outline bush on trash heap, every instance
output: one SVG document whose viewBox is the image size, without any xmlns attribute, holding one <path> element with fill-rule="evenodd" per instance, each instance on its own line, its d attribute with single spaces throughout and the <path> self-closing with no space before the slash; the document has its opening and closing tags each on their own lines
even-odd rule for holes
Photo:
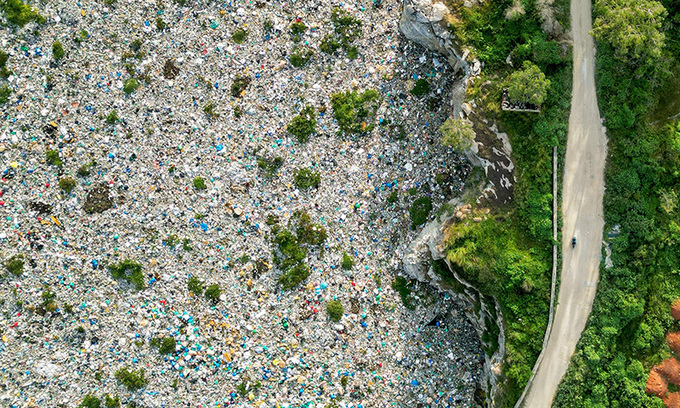
<svg viewBox="0 0 680 408">
<path fill-rule="evenodd" d="M 177 342 L 176 341 L 173 337 L 164 337 L 161 341 L 159 349 L 159 353 L 162 354 L 171 354 L 175 351 Z"/>
<path fill-rule="evenodd" d="M 315 128 L 317 123 L 316 118 L 316 112 L 314 108 L 308 105 L 302 110 L 300 114 L 293 118 L 289 125 L 287 127 L 287 131 L 296 137 L 299 143 L 305 143 L 311 135 L 315 132 Z"/>
<path fill-rule="evenodd" d="M 100 408 L 101 404 L 101 400 L 93 395 L 92 394 L 88 394 L 83 398 L 82 402 L 78 405 L 78 408 Z"/>
<path fill-rule="evenodd" d="M 343 270 L 350 270 L 354 267 L 354 262 L 351 256 L 350 256 L 345 252 L 343 250 L 342 259 L 342 263 L 341 265 Z"/>
<path fill-rule="evenodd" d="M 294 174 L 294 182 L 295 186 L 302 190 L 308 189 L 311 187 L 318 188 L 320 183 L 320 177 L 319 173 L 315 172 L 310 169 L 306 168 L 302 168 L 297 170 Z"/>
<path fill-rule="evenodd" d="M 329 316 L 332 321 L 337 322 L 342 318 L 343 312 L 343 307 L 340 301 L 334 300 L 327 303 L 326 308 L 327 312 Z"/>
<path fill-rule="evenodd" d="M 19 0 L 0 0 L 0 9 L 3 11 L 8 22 L 22 27 L 29 22 L 32 21 L 42 24 L 46 21 L 45 17 L 41 15 L 33 8 L 25 4 Z"/>
<path fill-rule="evenodd" d="M 130 391 L 135 391 L 143 388 L 147 385 L 147 381 L 144 376 L 144 369 L 140 369 L 136 371 L 128 369 L 128 367 L 124 367 L 115 372 L 115 376 L 122 385 L 126 387 Z"/>
<path fill-rule="evenodd" d="M 114 279 L 118 280 L 122 279 L 135 286 L 138 291 L 144 288 L 144 279 L 141 264 L 129 259 L 127 259 L 117 264 L 113 264 L 108 266 L 109 271 Z"/>
<path fill-rule="evenodd" d="M 210 284 L 205 291 L 205 297 L 210 300 L 214 302 L 218 301 L 221 294 L 221 290 L 218 284 Z"/>
<path fill-rule="evenodd" d="M 421 197 L 416 199 L 409 210 L 413 227 L 416 227 L 425 223 L 426 222 L 430 212 L 432 209 L 432 204 L 431 200 L 427 197 Z"/>
<path fill-rule="evenodd" d="M 5 262 L 5 266 L 8 271 L 17 277 L 23 273 L 24 261 L 24 257 L 22 254 L 18 254 L 11 257 Z"/>
<path fill-rule="evenodd" d="M 337 121 L 341 132 L 349 134 L 357 134 L 365 132 L 369 132 L 374 128 L 373 120 L 379 106 L 379 102 L 380 98 L 378 92 L 374 90 L 367 90 L 361 93 L 354 91 L 349 91 L 337 93 L 331 96 L 331 104 L 334 112 L 334 116 Z"/>
<path fill-rule="evenodd" d="M 203 284 L 197 277 L 193 276 L 191 276 L 188 281 L 188 287 L 189 291 L 198 296 L 202 295 L 204 290 Z"/>
</svg>

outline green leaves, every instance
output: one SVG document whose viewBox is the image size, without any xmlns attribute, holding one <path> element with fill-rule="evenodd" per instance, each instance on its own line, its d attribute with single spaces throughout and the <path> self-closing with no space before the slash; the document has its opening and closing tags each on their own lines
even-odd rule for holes
<svg viewBox="0 0 680 408">
<path fill-rule="evenodd" d="M 545 77 L 545 75 L 538 66 L 529 61 L 523 62 L 523 69 L 512 73 L 506 80 L 508 88 L 508 97 L 513 102 L 524 102 L 540 106 L 546 98 L 548 89 L 550 85 L 551 81 Z"/>
</svg>

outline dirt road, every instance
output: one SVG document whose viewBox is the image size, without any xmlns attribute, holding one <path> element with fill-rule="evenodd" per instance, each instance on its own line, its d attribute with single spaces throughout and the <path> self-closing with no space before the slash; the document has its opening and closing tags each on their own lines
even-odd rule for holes
<svg viewBox="0 0 680 408">
<path fill-rule="evenodd" d="M 592 37 L 588 34 L 591 28 L 591 0 L 571 0 L 571 16 L 574 45 L 573 52 L 574 63 L 572 100 L 565 165 L 563 189 L 563 232 L 562 245 L 563 260 L 559 296 L 554 321 L 544 354 L 532 383 L 521 406 L 527 408 L 546 408 L 551 406 L 557 389 L 569 365 L 570 359 L 587 321 L 595 295 L 599 273 L 603 233 L 603 214 L 604 170 L 606 155 L 606 138 L 600 120 L 594 78 L 595 47 Z M 577 245 L 572 250 L 571 241 L 574 235 L 577 239 Z"/>
</svg>

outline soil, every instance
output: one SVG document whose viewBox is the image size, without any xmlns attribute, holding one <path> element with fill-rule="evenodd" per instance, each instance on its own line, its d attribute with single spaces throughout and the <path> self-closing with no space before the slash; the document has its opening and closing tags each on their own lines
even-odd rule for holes
<svg viewBox="0 0 680 408">
<path fill-rule="evenodd" d="M 651 394 L 656 396 L 660 398 L 664 398 L 668 390 L 667 386 L 667 382 L 666 378 L 653 369 L 650 373 L 650 375 L 647 381 L 646 388 L 645 390 L 647 394 Z"/>
</svg>

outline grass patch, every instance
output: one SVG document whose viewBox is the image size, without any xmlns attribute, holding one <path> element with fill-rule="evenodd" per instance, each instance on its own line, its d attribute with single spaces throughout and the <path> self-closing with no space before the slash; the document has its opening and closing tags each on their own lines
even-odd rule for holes
<svg viewBox="0 0 680 408">
<path fill-rule="evenodd" d="M 305 143 L 311 135 L 315 132 L 315 128 L 317 123 L 316 118 L 316 112 L 314 108 L 308 105 L 302 110 L 300 114 L 294 117 L 287 127 L 287 131 L 296 137 L 299 143 Z"/>
<path fill-rule="evenodd" d="M 379 105 L 380 99 L 378 92 L 374 90 L 367 90 L 361 93 L 354 91 L 349 91 L 337 93 L 331 96 L 331 104 L 334 112 L 334 116 L 337 121 L 341 132 L 348 134 L 359 134 L 365 132 L 370 132 L 374 127 L 373 121 Z"/>
<path fill-rule="evenodd" d="M 127 367 L 123 367 L 115 372 L 115 376 L 122 385 L 126 387 L 130 391 L 136 391 L 142 389 L 146 386 L 148 382 L 144 375 L 144 369 L 135 370 L 131 370 Z"/>
<path fill-rule="evenodd" d="M 306 168 L 302 168 L 297 170 L 294 174 L 294 183 L 297 188 L 304 190 L 311 188 L 318 188 L 320 184 L 320 177 L 319 173 L 315 172 L 310 169 Z"/>
<path fill-rule="evenodd" d="M 334 300 L 326 303 L 326 310 L 328 314 L 330 319 L 335 322 L 339 322 L 342 317 L 344 312 L 343 307 L 340 301 Z"/>
<path fill-rule="evenodd" d="M 133 284 L 138 291 L 144 289 L 144 279 L 141 264 L 129 259 L 128 259 L 115 264 L 109 265 L 108 269 L 114 279 L 119 280 L 124 280 L 131 284 Z"/>
</svg>

